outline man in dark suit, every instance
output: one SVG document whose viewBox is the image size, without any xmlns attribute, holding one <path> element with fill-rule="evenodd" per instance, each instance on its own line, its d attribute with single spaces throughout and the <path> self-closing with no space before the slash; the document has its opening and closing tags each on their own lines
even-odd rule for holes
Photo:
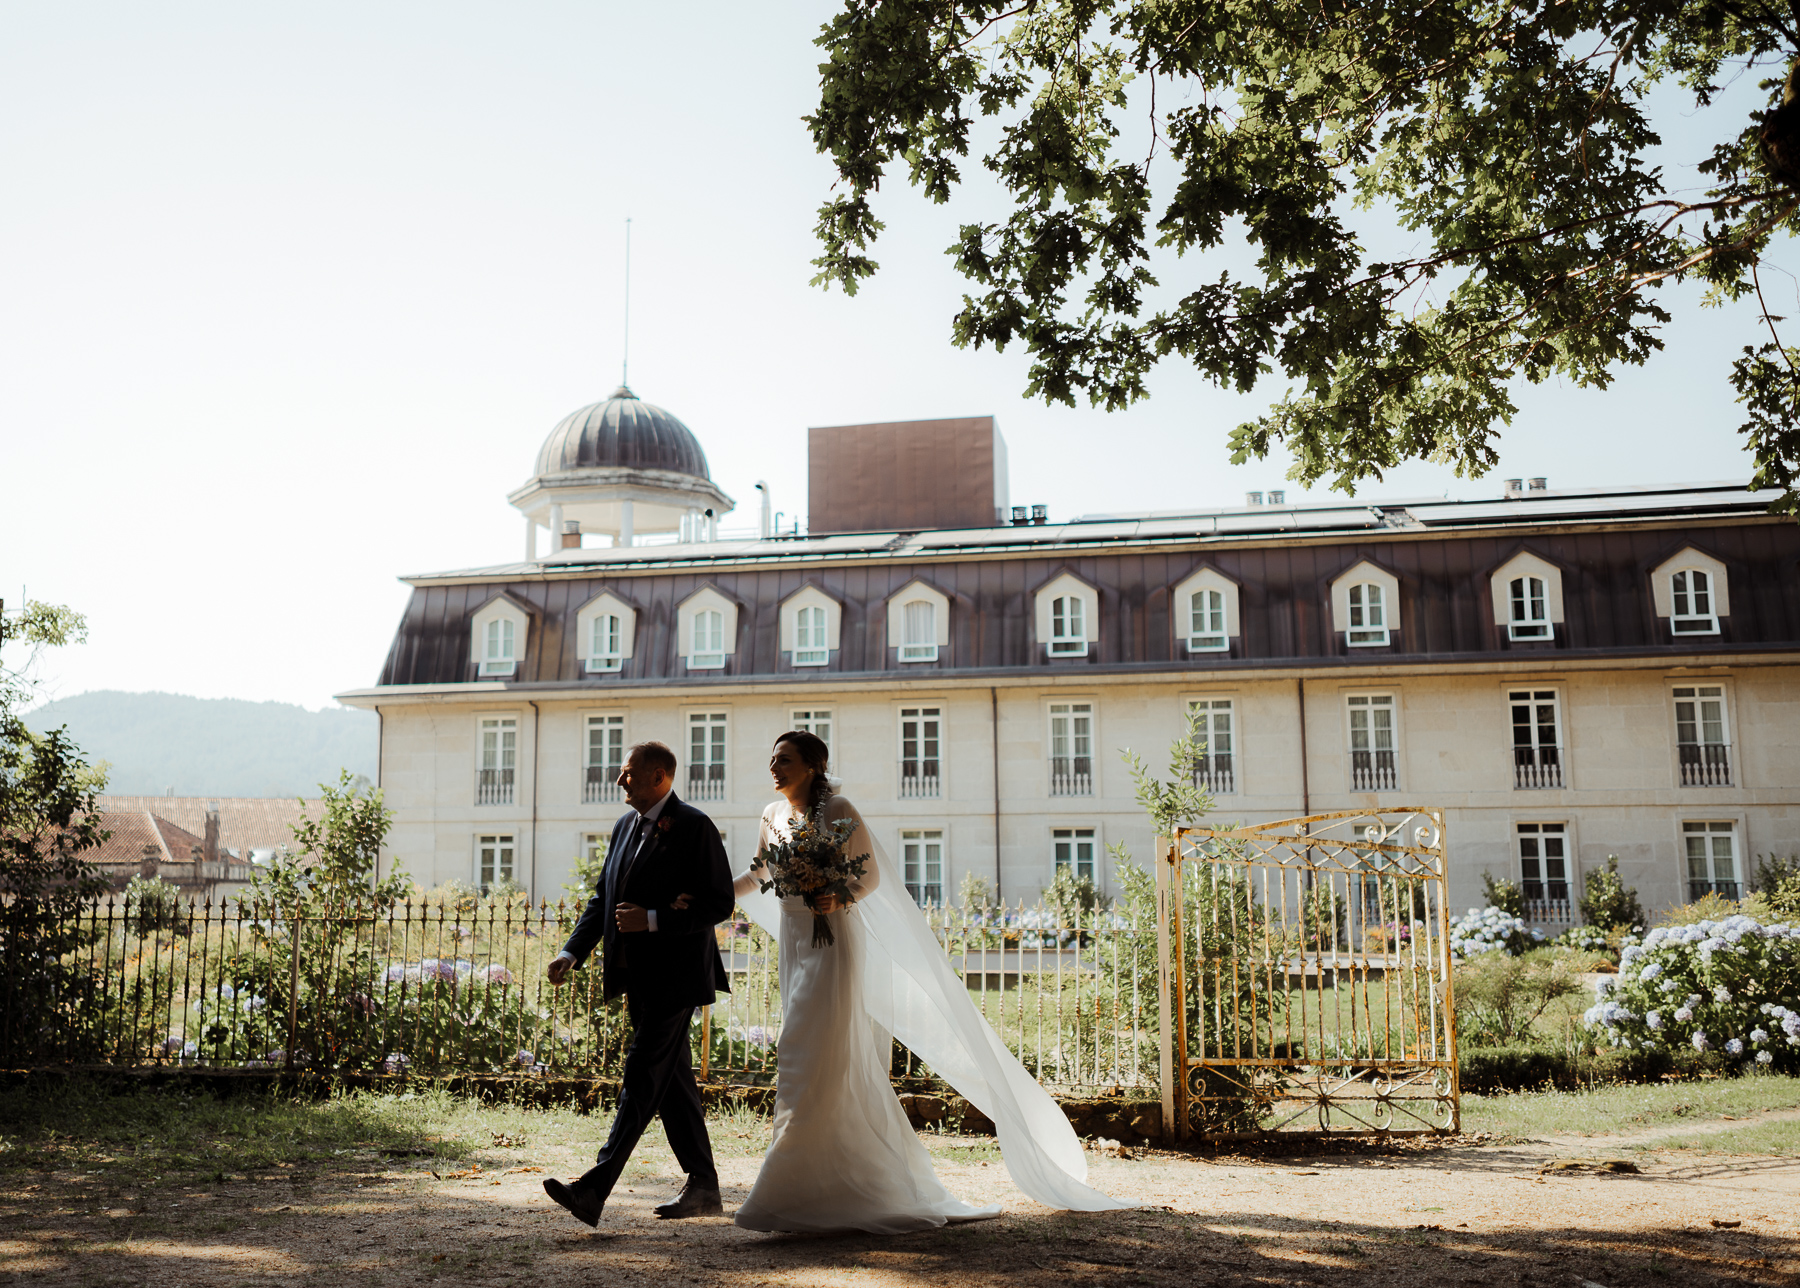
<svg viewBox="0 0 1800 1288">
<path fill-rule="evenodd" d="M 730 987 L 712 927 L 730 917 L 735 902 L 728 862 L 717 827 L 706 814 L 679 800 L 672 790 L 677 758 L 665 744 L 647 741 L 631 748 L 618 779 L 631 810 L 614 825 L 599 886 L 560 954 L 547 968 L 548 979 L 557 987 L 601 943 L 605 999 L 624 995 L 633 1035 L 624 1063 L 621 1093 L 611 1131 L 594 1167 L 571 1183 L 547 1178 L 545 1191 L 580 1220 L 594 1227 L 636 1141 L 659 1114 L 671 1147 L 688 1178 L 678 1198 L 655 1208 L 658 1218 L 679 1218 L 722 1212 L 718 1179 L 690 1058 L 689 1028 L 692 1012 Z"/>
</svg>

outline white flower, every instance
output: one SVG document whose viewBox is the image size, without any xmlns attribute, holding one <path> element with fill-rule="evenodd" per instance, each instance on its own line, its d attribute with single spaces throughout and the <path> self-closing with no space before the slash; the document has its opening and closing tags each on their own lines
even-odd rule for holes
<svg viewBox="0 0 1800 1288">
<path fill-rule="evenodd" d="M 1648 982 L 1656 978 L 1661 971 L 1660 963 L 1652 962 L 1642 968 L 1639 977 L 1641 982 Z"/>
<path fill-rule="evenodd" d="M 1756 1063 L 1766 1065 L 1772 1063 L 1773 1057 L 1771 1053 L 1765 1050 L 1757 1053 L 1756 1058 Z"/>
<path fill-rule="evenodd" d="M 1645 1018 L 1646 1023 L 1653 1031 L 1661 1028 L 1662 1022 L 1661 1013 L 1656 1010 L 1651 1010 L 1646 1013 Z"/>
<path fill-rule="evenodd" d="M 1734 1056 L 1742 1054 L 1744 1047 L 1743 1042 L 1737 1038 L 1732 1038 L 1726 1042 L 1726 1048 L 1727 1053 Z"/>
<path fill-rule="evenodd" d="M 1677 1009 L 1674 1014 L 1676 1021 L 1684 1023 L 1690 1021 L 1693 1017 L 1693 1013 L 1690 1007 L 1684 1006 Z"/>
<path fill-rule="evenodd" d="M 1710 1042 L 1704 1031 L 1695 1029 L 1691 1038 L 1691 1043 L 1695 1050 L 1703 1052 L 1709 1048 Z"/>
<path fill-rule="evenodd" d="M 1751 1041 L 1755 1043 L 1762 1043 L 1767 1041 L 1769 1037 L 1768 1032 L 1764 1029 L 1759 1027 L 1752 1030 L 1750 1034 Z"/>
<path fill-rule="evenodd" d="M 1713 992 L 1714 1001 L 1721 1003 L 1729 1002 L 1732 996 L 1731 992 L 1725 985 L 1721 984 L 1714 987 Z"/>
</svg>

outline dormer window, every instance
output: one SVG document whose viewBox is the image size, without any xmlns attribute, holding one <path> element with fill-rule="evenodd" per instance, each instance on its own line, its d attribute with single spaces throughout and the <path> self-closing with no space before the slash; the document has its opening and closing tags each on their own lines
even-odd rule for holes
<svg viewBox="0 0 1800 1288">
<path fill-rule="evenodd" d="M 938 654 L 936 639 L 936 605 L 926 600 L 913 600 L 902 604 L 902 617 L 903 631 L 898 660 L 904 662 L 936 661 Z"/>
<path fill-rule="evenodd" d="M 484 676 L 511 676 L 517 669 L 515 624 L 511 619 L 499 618 L 486 623 L 480 673 Z"/>
<path fill-rule="evenodd" d="M 1088 652 L 1084 616 L 1084 600 L 1076 595 L 1054 596 L 1051 606 L 1051 631 L 1048 651 L 1054 656 L 1083 656 Z"/>
<path fill-rule="evenodd" d="M 576 615 L 575 645 L 583 674 L 589 675 L 617 674 L 633 654 L 636 611 L 631 605 L 610 592 L 602 591 L 582 605 Z"/>
<path fill-rule="evenodd" d="M 687 671 L 723 670 L 728 656 L 735 652 L 739 605 L 711 586 L 705 586 L 678 604 L 677 656 L 684 660 Z"/>
<path fill-rule="evenodd" d="M 1383 586 L 1370 582 L 1351 584 L 1347 590 L 1348 620 L 1347 642 L 1353 646 L 1385 646 L 1390 643 L 1385 592 Z"/>
<path fill-rule="evenodd" d="M 1034 593 L 1034 613 L 1037 641 L 1048 659 L 1087 657 L 1092 655 L 1098 639 L 1100 599 L 1096 588 L 1073 573 L 1062 572 L 1038 587 Z"/>
<path fill-rule="evenodd" d="M 1708 571 L 1694 568 L 1683 568 L 1672 573 L 1670 579 L 1671 614 L 1670 619 L 1672 633 L 1679 635 L 1719 634 L 1718 616 L 1714 606 L 1712 578 Z"/>
<path fill-rule="evenodd" d="M 1511 578 L 1509 585 L 1509 604 L 1508 637 L 1513 640 L 1550 639 L 1553 634 L 1549 613 L 1548 585 L 1544 579 L 1533 576 Z"/>
<path fill-rule="evenodd" d="M 1188 647 L 1190 652 L 1219 651 L 1228 649 L 1227 619 L 1224 593 L 1215 589 L 1202 589 L 1193 593 L 1189 600 L 1189 626 Z"/>
<path fill-rule="evenodd" d="M 815 585 L 807 584 L 785 598 L 779 608 L 779 649 L 787 654 L 793 668 L 829 666 L 832 652 L 840 648 L 842 605 Z"/>
<path fill-rule="evenodd" d="M 623 665 L 623 626 L 620 618 L 616 614 L 602 613 L 590 619 L 587 657 L 584 662 L 587 673 L 618 672 Z"/>
<path fill-rule="evenodd" d="M 821 606 L 801 606 L 796 615 L 796 630 L 792 660 L 794 666 L 825 666 L 828 662 L 829 654 L 826 610 Z"/>
<path fill-rule="evenodd" d="M 694 613 L 691 620 L 692 644 L 688 659 L 688 669 L 717 669 L 723 667 L 725 658 L 723 614 L 719 610 L 703 609 Z"/>
</svg>

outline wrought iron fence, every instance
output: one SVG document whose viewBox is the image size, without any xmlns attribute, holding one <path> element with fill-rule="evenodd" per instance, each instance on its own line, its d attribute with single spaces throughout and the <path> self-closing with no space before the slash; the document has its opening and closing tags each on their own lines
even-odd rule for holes
<svg viewBox="0 0 1800 1288">
<path fill-rule="evenodd" d="M 68 957 L 53 996 L 23 998 L 18 977 L 5 979 L 0 1055 L 15 1066 L 82 1064 L 385 1071 L 425 1074 L 507 1072 L 549 1076 L 616 1076 L 630 1032 L 621 1007 L 602 1002 L 598 970 L 579 970 L 558 990 L 544 975 L 584 905 L 466 897 L 305 915 L 264 906 L 189 904 L 143 912 L 115 898 L 84 911 L 72 928 L 83 949 Z M 1058 1091 L 1156 1085 L 1154 909 L 1146 899 L 1116 909 L 928 908 L 925 913 L 976 1005 L 1034 1076 Z M 708 1076 L 755 1081 L 774 1078 L 782 1022 L 777 944 L 740 915 L 716 928 L 732 990 L 695 1018 L 696 1063 Z M 909 1052 L 896 1050 L 894 1074 L 929 1077 Z"/>
<path fill-rule="evenodd" d="M 1165 1111 L 1183 1135 L 1232 1137 L 1282 1131 L 1368 1132 L 1453 1130 L 1459 1121 L 1442 816 L 1438 811 L 1399 810 L 1321 815 L 1253 827 L 1180 829 L 1158 869 L 1161 1007 L 1172 1019 L 1164 1052 Z"/>
</svg>

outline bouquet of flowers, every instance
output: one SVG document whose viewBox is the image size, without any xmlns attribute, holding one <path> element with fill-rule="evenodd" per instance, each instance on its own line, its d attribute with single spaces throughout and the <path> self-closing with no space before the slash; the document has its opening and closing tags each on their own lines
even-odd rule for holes
<svg viewBox="0 0 1800 1288">
<path fill-rule="evenodd" d="M 814 911 L 813 946 L 835 944 L 835 937 L 827 917 L 817 911 L 817 900 L 827 893 L 836 894 L 843 905 L 852 902 L 848 880 L 863 876 L 870 854 L 850 857 L 844 847 L 859 824 L 853 816 L 827 822 L 821 809 L 791 822 L 788 839 L 765 846 L 759 858 L 768 875 L 760 881 L 760 891 L 781 897 L 798 896 Z"/>
</svg>

